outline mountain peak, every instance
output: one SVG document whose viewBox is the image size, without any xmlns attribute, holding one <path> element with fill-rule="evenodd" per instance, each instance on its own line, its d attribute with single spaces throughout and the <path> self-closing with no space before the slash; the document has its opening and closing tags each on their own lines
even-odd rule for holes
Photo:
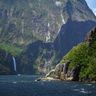
<svg viewBox="0 0 96 96">
<path fill-rule="evenodd" d="M 79 21 L 79 22 L 83 21 L 87 21 L 91 20 L 92 21 L 96 21 L 96 18 L 92 12 L 87 5 L 88 4 L 84 1 L 86 0 L 46 0 L 8 0 L 0 0 L 0 13 L 1 23 L 2 23 L 0 27 L 1 38 L 1 42 L 3 41 L 11 43 L 22 46 L 23 45 L 27 46 L 26 45 L 39 39 L 39 40 L 43 40 L 44 42 L 48 41 L 53 42 L 57 36 L 59 32 L 62 25 L 67 23 L 68 20 L 75 21 Z M 5 38 L 3 38 L 7 36 L 11 38 Z M 5 32 L 8 35 L 4 35 Z M 13 36 L 8 36 L 11 34 Z M 3 24 L 2 22 L 3 20 Z M 13 37 L 14 35 L 14 39 Z"/>
<path fill-rule="evenodd" d="M 64 0 L 67 2 L 64 2 L 63 7 L 64 5 L 63 9 L 63 13 L 67 22 L 68 19 L 72 19 L 74 21 L 88 21 L 89 20 L 96 21 L 96 18 L 92 11 L 88 6 L 85 0 Z"/>
</svg>

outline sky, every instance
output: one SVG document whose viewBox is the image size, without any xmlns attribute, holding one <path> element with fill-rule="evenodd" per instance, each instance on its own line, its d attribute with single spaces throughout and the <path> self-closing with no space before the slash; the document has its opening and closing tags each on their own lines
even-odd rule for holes
<svg viewBox="0 0 96 96">
<path fill-rule="evenodd" d="M 86 1 L 88 5 L 93 11 L 96 16 L 96 0 L 86 0 Z"/>
</svg>

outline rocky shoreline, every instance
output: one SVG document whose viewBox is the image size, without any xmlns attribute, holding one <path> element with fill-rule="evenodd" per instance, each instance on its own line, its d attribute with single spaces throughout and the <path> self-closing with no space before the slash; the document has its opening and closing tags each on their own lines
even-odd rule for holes
<svg viewBox="0 0 96 96">
<path fill-rule="evenodd" d="M 69 67 L 70 61 L 67 62 L 63 64 L 57 64 L 55 68 L 56 69 L 53 69 L 47 74 L 46 75 L 44 78 L 38 78 L 37 81 L 44 80 L 42 81 L 51 80 L 60 80 L 64 81 L 65 80 L 70 81 L 68 80 L 73 81 L 78 81 L 79 79 L 80 67 L 79 63 L 72 71 L 69 71 Z"/>
<path fill-rule="evenodd" d="M 73 77 L 70 77 L 65 80 L 52 78 L 53 77 L 42 77 L 44 78 L 39 78 L 35 80 L 35 82 L 44 81 L 65 81 L 76 82 L 88 83 L 92 83 L 96 84 L 96 81 L 73 81 L 72 78 Z"/>
<path fill-rule="evenodd" d="M 45 77 L 39 78 L 36 80 L 34 81 L 73 81 L 78 82 L 91 83 L 96 83 L 96 81 L 92 81 L 88 79 L 89 80 L 80 80 L 79 78 L 81 67 L 80 63 L 79 65 L 78 63 L 70 72 L 69 67 L 70 61 L 65 62 L 67 63 L 61 64 L 57 64 L 54 70 L 53 68 L 48 74 L 47 73 Z"/>
</svg>

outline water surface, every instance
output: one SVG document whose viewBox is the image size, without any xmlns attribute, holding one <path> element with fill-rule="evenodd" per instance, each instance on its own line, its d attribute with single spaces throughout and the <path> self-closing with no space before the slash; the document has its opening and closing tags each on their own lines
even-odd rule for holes
<svg viewBox="0 0 96 96">
<path fill-rule="evenodd" d="M 0 76 L 0 96 L 96 96 L 96 84 L 91 84 L 76 82 L 59 81 L 42 81 L 36 82 L 35 79 L 39 76 L 24 75 L 20 75 L 22 76 Z"/>
</svg>

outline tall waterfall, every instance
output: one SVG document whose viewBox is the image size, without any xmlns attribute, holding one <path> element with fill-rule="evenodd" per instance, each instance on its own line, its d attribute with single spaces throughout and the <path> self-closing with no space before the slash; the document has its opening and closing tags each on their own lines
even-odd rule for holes
<svg viewBox="0 0 96 96">
<path fill-rule="evenodd" d="M 62 4 L 62 2 L 60 1 L 56 1 L 55 4 L 57 7 L 61 6 Z"/>
<path fill-rule="evenodd" d="M 16 64 L 16 60 L 14 56 L 11 58 L 13 59 L 14 71 L 17 72 Z"/>
<path fill-rule="evenodd" d="M 62 23 L 65 24 L 66 23 L 64 19 L 62 12 L 61 15 Z"/>
<path fill-rule="evenodd" d="M 50 23 L 48 23 L 47 27 L 48 25 L 48 31 L 46 35 L 46 42 L 50 42 L 51 36 L 50 29 L 49 31 L 50 25 Z"/>
<path fill-rule="evenodd" d="M 21 23 L 22 26 L 21 31 L 23 35 L 24 33 L 24 18 Z"/>
</svg>

